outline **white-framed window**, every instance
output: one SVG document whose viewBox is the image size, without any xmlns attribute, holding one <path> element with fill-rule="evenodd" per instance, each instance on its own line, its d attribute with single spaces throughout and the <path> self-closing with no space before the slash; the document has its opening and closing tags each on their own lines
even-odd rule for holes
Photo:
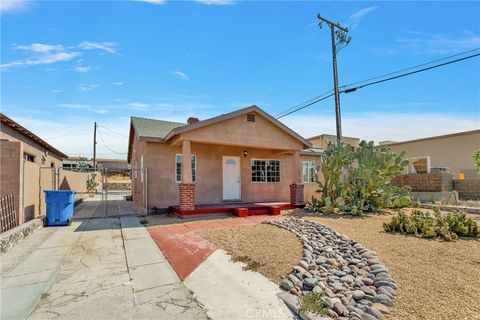
<svg viewBox="0 0 480 320">
<path fill-rule="evenodd" d="M 182 174 L 182 164 L 183 158 L 182 154 L 176 154 L 175 159 L 176 164 L 175 171 L 175 180 L 178 184 L 179 183 L 181 182 Z M 197 181 L 196 176 L 196 169 L 197 159 L 196 155 L 191 155 L 192 176 L 192 181 L 195 183 Z"/>
<path fill-rule="evenodd" d="M 316 182 L 316 172 L 315 161 L 303 161 L 302 164 L 303 182 L 306 183 L 311 183 Z"/>
<path fill-rule="evenodd" d="M 280 183 L 280 160 L 270 160 L 256 159 L 251 159 L 251 182 L 274 183 Z"/>
<path fill-rule="evenodd" d="M 408 160 L 409 164 L 407 168 L 407 173 L 411 174 L 415 174 L 430 173 L 431 166 L 430 163 L 430 156 L 425 156 L 421 157 L 413 157 L 405 159 Z"/>
</svg>

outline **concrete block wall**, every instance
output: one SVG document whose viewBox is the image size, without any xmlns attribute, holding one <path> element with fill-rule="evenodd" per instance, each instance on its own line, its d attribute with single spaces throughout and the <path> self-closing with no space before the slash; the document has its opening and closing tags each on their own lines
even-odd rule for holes
<svg viewBox="0 0 480 320">
<path fill-rule="evenodd" d="M 19 224 L 23 223 L 23 216 L 21 207 L 22 199 L 21 178 L 23 173 L 22 171 L 23 147 L 22 143 L 17 141 L 10 141 L 2 139 L 0 142 L 0 196 L 4 196 L 10 194 L 14 194 L 15 207 L 17 214 L 17 220 Z"/>
<path fill-rule="evenodd" d="M 453 184 L 452 183 L 453 178 L 452 174 L 444 173 L 428 173 L 426 174 L 410 174 L 402 175 L 395 177 L 391 180 L 392 185 L 398 186 L 402 186 L 407 185 L 411 187 L 413 191 L 424 191 L 433 192 L 452 191 Z"/>
<path fill-rule="evenodd" d="M 463 200 L 480 200 L 480 179 L 467 179 L 463 180 L 453 180 L 453 186 L 454 190 L 458 190 L 459 198 Z"/>
</svg>

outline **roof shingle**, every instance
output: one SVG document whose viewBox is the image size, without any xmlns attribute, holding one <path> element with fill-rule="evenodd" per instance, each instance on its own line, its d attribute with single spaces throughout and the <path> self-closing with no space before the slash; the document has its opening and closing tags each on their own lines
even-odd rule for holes
<svg viewBox="0 0 480 320">
<path fill-rule="evenodd" d="M 143 118 L 137 117 L 131 117 L 131 121 L 136 132 L 139 137 L 143 137 L 164 139 L 167 134 L 172 130 L 176 128 L 181 127 L 186 125 L 186 123 L 173 122 L 169 121 L 160 120 Z"/>
</svg>

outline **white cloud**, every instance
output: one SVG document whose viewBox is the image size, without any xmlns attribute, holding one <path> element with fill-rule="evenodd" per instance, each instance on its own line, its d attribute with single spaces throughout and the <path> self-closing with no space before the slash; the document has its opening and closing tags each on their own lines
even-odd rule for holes
<svg viewBox="0 0 480 320">
<path fill-rule="evenodd" d="M 359 10 L 352 14 L 349 18 L 348 26 L 355 28 L 364 20 L 367 15 L 378 9 L 378 8 L 377 4 L 372 6 L 366 7 Z"/>
<path fill-rule="evenodd" d="M 125 83 L 121 82 L 113 82 L 112 85 L 122 85 Z"/>
<path fill-rule="evenodd" d="M 99 85 L 95 84 L 79 84 L 78 87 L 78 91 L 88 91 L 93 90 L 99 87 Z"/>
<path fill-rule="evenodd" d="M 195 2 L 207 5 L 230 5 L 234 4 L 234 1 L 232 0 L 195 0 Z"/>
<path fill-rule="evenodd" d="M 53 92 L 51 93 L 60 93 L 65 91 L 62 89 L 55 89 L 51 91 Z"/>
<path fill-rule="evenodd" d="M 84 41 L 79 44 L 78 47 L 84 50 L 89 50 L 96 49 L 104 51 L 109 53 L 116 54 L 118 49 L 118 44 L 117 44 L 113 42 L 98 42 Z"/>
<path fill-rule="evenodd" d="M 137 102 L 133 102 L 128 104 L 128 107 L 138 110 L 143 110 L 147 108 L 148 108 L 149 105 L 144 103 Z"/>
<path fill-rule="evenodd" d="M 92 106 L 88 104 L 78 104 L 66 103 L 64 104 L 60 104 L 59 106 L 63 108 L 74 109 L 90 109 Z"/>
<path fill-rule="evenodd" d="M 72 69 L 80 73 L 85 73 L 89 72 L 92 68 L 91 67 L 83 66 L 76 66 Z"/>
<path fill-rule="evenodd" d="M 106 109 L 93 109 L 92 111 L 100 114 L 104 114 L 108 112 L 107 111 Z"/>
<path fill-rule="evenodd" d="M 158 5 L 165 4 L 166 2 L 166 0 L 136 0 L 139 2 L 145 2 Z"/>
<path fill-rule="evenodd" d="M 170 73 L 180 79 L 185 80 L 189 80 L 189 76 L 185 73 L 180 71 L 170 71 Z"/>
<path fill-rule="evenodd" d="M 417 53 L 424 54 L 422 53 L 431 54 L 441 54 L 454 53 L 480 47 L 480 37 L 476 34 L 469 30 L 463 30 L 462 34 L 458 34 L 457 36 L 449 36 L 442 34 L 432 34 L 414 31 L 407 31 L 412 36 L 399 38 L 395 41 L 403 46 Z"/>
<path fill-rule="evenodd" d="M 0 1 L 0 12 L 2 13 L 15 12 L 19 12 L 24 10 L 27 9 L 31 1 L 23 0 L 4 0 Z"/>
<path fill-rule="evenodd" d="M 56 45 L 40 43 L 34 43 L 26 45 L 20 45 L 16 44 L 12 45 L 12 51 L 18 51 L 28 57 L 27 58 L 14 60 L 0 65 L 1 70 L 37 65 L 42 65 L 68 61 L 80 56 L 84 53 L 80 50 L 100 50 L 103 52 L 117 54 L 117 44 L 112 42 L 103 42 L 99 43 L 95 42 L 85 41 L 76 46 L 70 47 L 66 47 L 62 45 Z M 72 69 L 78 72 L 84 73 L 90 71 L 91 67 L 85 67 L 79 63 Z"/>
<path fill-rule="evenodd" d="M 457 116 L 448 114 L 432 113 L 415 114 L 399 113 L 361 113 L 359 114 L 344 114 L 342 118 L 342 131 L 345 136 L 356 137 L 361 139 L 378 141 L 387 140 L 400 141 L 445 134 L 470 130 L 479 129 L 480 125 L 479 114 L 475 117 Z M 280 119 L 280 120 L 295 131 L 304 136 L 308 137 L 324 133 L 331 134 L 335 134 L 335 115 L 293 115 Z"/>
</svg>

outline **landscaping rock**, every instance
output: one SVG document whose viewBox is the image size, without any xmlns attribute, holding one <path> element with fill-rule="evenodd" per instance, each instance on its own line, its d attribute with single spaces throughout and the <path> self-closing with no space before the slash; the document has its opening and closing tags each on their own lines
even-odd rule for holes
<svg viewBox="0 0 480 320">
<path fill-rule="evenodd" d="M 356 241 L 338 233 L 330 227 L 307 220 L 297 219 L 286 219 L 275 221 L 268 221 L 262 222 L 287 229 L 299 237 L 302 242 L 303 258 L 293 267 L 294 271 L 282 281 L 280 286 L 287 291 L 293 290 L 301 296 L 311 291 L 322 293 L 321 303 L 327 310 L 327 315 L 338 319 L 381 320 L 389 311 L 387 307 L 392 305 L 392 300 L 395 295 L 396 284 L 391 277 L 387 267 L 380 261 L 376 253 L 364 247 Z M 306 312 L 300 315 L 306 317 Z"/>
</svg>

